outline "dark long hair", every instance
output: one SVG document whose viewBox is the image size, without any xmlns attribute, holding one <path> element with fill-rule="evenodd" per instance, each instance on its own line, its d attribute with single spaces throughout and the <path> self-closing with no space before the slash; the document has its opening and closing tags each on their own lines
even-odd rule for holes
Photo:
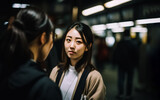
<svg viewBox="0 0 160 100">
<path fill-rule="evenodd" d="M 53 25 L 47 15 L 44 11 L 34 6 L 29 6 L 29 7 L 21 9 L 18 13 L 10 28 L 9 28 L 5 34 L 1 44 L 0 45 L 0 52 L 2 56 L 2 60 L 5 62 L 3 63 L 7 66 L 3 69 L 5 70 L 9 73 L 13 72 L 17 68 L 22 64 L 30 59 L 31 59 L 32 55 L 31 51 L 30 51 L 28 46 L 33 40 L 39 36 L 44 32 L 46 32 L 46 39 L 49 40 L 49 35 L 53 30 Z M 53 35 L 54 37 L 54 34 Z"/>
<path fill-rule="evenodd" d="M 82 37 L 82 39 L 88 50 L 89 51 L 84 52 L 84 54 L 81 60 L 79 60 L 75 66 L 75 68 L 77 71 L 77 72 L 81 71 L 81 69 L 87 66 L 93 68 L 91 69 L 95 69 L 93 65 L 91 63 L 92 50 L 93 40 L 93 35 L 91 30 L 89 26 L 83 23 L 79 22 L 77 22 L 73 23 L 70 27 L 68 27 L 63 37 L 62 44 L 63 44 L 62 47 L 62 62 L 57 66 L 62 67 L 63 70 L 67 70 L 69 68 L 70 60 L 67 55 L 64 48 L 64 43 L 67 33 L 73 28 L 74 28 L 79 32 L 81 37 Z M 86 42 L 85 40 L 86 38 Z"/>
</svg>

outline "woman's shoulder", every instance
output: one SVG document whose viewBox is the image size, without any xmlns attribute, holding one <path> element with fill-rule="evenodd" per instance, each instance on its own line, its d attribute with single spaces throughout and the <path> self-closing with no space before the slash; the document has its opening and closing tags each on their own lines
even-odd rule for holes
<svg viewBox="0 0 160 100">
<path fill-rule="evenodd" d="M 57 66 L 55 66 L 52 70 L 49 76 L 54 82 L 56 78 L 57 77 L 58 71 L 60 68 Z"/>
<path fill-rule="evenodd" d="M 42 99 L 41 96 L 45 96 L 43 97 L 47 99 L 45 100 L 48 100 L 56 98 L 56 100 L 63 100 L 61 98 L 61 94 L 60 90 L 56 84 L 56 83 L 52 81 L 52 80 L 47 77 L 49 76 L 44 76 L 40 78 L 39 78 L 32 87 L 31 91 L 30 92 L 34 94 L 39 91 L 40 96 L 41 95 L 39 99 L 40 100 Z M 41 91 L 38 90 L 41 89 Z M 58 96 L 60 97 L 57 97 Z"/>
<path fill-rule="evenodd" d="M 52 69 L 51 73 L 53 73 L 57 72 L 60 68 L 57 66 L 56 66 Z"/>
<path fill-rule="evenodd" d="M 19 87 L 26 86 L 24 85 L 29 84 L 35 81 L 36 80 L 40 79 L 42 77 L 46 76 L 45 72 L 44 71 L 39 69 L 37 64 L 33 62 L 33 63 L 30 61 L 27 62 L 19 67 L 19 68 L 10 75 L 8 79 L 10 84 L 14 85 L 13 86 Z M 20 83 L 17 83 L 18 82 Z"/>
<path fill-rule="evenodd" d="M 96 70 L 93 70 L 89 73 L 88 78 L 94 79 L 98 79 L 102 78 L 102 76 L 100 72 Z"/>
</svg>

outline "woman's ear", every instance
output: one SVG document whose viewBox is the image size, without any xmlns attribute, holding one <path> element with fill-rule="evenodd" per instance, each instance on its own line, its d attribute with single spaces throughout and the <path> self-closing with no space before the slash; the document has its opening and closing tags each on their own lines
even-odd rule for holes
<svg viewBox="0 0 160 100">
<path fill-rule="evenodd" d="M 92 43 L 91 42 L 89 46 L 85 48 L 85 51 L 87 51 L 92 47 Z"/>
<path fill-rule="evenodd" d="M 42 45 L 45 44 L 46 40 L 45 36 L 46 38 L 46 32 L 43 32 L 41 36 L 40 37 L 40 41 Z"/>
</svg>

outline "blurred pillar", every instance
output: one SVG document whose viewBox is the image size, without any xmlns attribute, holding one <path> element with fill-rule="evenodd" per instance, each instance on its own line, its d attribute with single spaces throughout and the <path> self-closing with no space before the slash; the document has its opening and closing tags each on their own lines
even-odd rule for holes
<svg viewBox="0 0 160 100">
<path fill-rule="evenodd" d="M 78 17 L 78 7 L 76 6 L 74 6 L 72 10 L 72 22 L 73 22 L 77 21 Z"/>
</svg>

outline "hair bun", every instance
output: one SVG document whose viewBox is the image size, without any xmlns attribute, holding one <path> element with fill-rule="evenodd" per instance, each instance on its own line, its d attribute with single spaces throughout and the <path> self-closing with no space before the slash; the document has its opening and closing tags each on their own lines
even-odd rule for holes
<svg viewBox="0 0 160 100">
<path fill-rule="evenodd" d="M 24 30 L 24 26 L 23 22 L 17 19 L 15 20 L 14 20 L 12 24 L 13 24 L 13 26 L 19 29 Z"/>
</svg>

